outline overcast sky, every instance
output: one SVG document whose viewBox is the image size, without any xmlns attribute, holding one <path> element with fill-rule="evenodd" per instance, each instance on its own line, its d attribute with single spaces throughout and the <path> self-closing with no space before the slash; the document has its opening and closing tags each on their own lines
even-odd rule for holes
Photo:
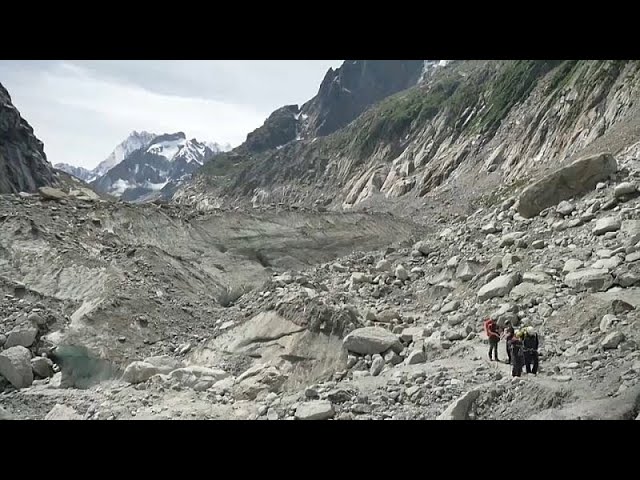
<svg viewBox="0 0 640 480">
<path fill-rule="evenodd" d="M 247 133 L 260 126 L 273 110 L 287 104 L 301 104 L 315 95 L 328 68 L 341 66 L 342 60 L 232 61 L 146 61 L 122 60 L 64 61 L 4 61 L 0 62 L 0 81 L 10 93 L 13 103 L 34 129 L 37 137 L 44 142 L 48 160 L 54 164 L 61 162 L 92 168 L 107 157 L 115 147 L 134 130 L 145 130 L 156 134 L 184 131 L 188 137 L 237 146 L 245 140 Z"/>
</svg>

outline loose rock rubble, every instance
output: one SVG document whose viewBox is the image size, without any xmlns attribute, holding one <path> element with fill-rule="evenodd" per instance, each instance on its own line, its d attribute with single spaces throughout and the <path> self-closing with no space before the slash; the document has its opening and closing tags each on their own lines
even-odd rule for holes
<svg viewBox="0 0 640 480">
<path fill-rule="evenodd" d="M 37 212 L 44 206 L 24 200 L 12 201 L 12 212 L 1 211 L 2 224 L 44 239 L 60 235 L 77 261 L 102 282 L 116 281 L 92 269 L 84 250 L 92 247 L 67 234 L 70 220 L 101 238 L 102 250 L 92 253 L 127 265 L 114 288 L 126 286 L 123 296 L 112 296 L 109 309 L 117 319 L 107 322 L 100 307 L 83 301 L 92 285 L 75 285 L 61 296 L 32 275 L 15 276 L 21 283 L 2 281 L 2 329 L 0 333 L 1 415 L 25 418 L 129 419 L 134 418 L 241 418 L 263 420 L 573 418 L 600 409 L 615 419 L 638 415 L 631 405 L 640 379 L 639 329 L 640 281 L 640 201 L 635 186 L 639 173 L 633 161 L 625 161 L 616 174 L 607 155 L 594 157 L 541 179 L 505 201 L 487 206 L 416 237 L 383 249 L 363 249 L 303 266 L 274 268 L 250 289 L 228 293 L 224 307 L 205 291 L 215 276 L 200 284 L 189 263 L 150 247 L 123 242 L 125 227 L 105 216 L 96 224 L 105 207 L 78 208 L 69 216 L 70 199 L 46 200 L 56 219 L 48 223 L 35 213 L 26 222 L 13 217 L 18 210 Z M 482 322 L 487 316 L 519 326 L 533 326 L 542 338 L 540 374 L 511 379 L 509 365 L 489 361 Z M 87 339 L 87 335 L 73 336 L 74 329 L 109 335 L 110 345 L 84 350 L 64 350 L 61 339 Z M 198 290 L 202 295 L 182 298 L 182 291 Z M 142 302 L 144 309 L 132 310 L 134 302 Z M 503 342 L 498 353 L 506 360 Z M 79 389 L 77 379 L 89 379 Z"/>
</svg>

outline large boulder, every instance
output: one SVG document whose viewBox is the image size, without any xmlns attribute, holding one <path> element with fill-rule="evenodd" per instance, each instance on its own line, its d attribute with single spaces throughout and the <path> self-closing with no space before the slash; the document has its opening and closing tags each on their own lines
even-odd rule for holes
<svg viewBox="0 0 640 480">
<path fill-rule="evenodd" d="M 390 348 L 397 353 L 401 352 L 403 348 L 397 336 L 389 331 L 379 327 L 363 327 L 353 331 L 346 336 L 343 341 L 343 345 L 348 351 L 364 355 L 371 354 L 371 355 L 384 352 Z"/>
<path fill-rule="evenodd" d="M 620 219 L 616 217 L 611 216 L 609 217 L 605 217 L 597 220 L 592 232 L 595 235 L 602 235 L 608 232 L 618 231 L 621 227 L 621 223 Z"/>
<path fill-rule="evenodd" d="M 478 390 L 473 390 L 464 394 L 447 407 L 443 413 L 437 417 L 437 420 L 467 420 L 469 412 L 475 400 L 479 397 L 480 391 Z"/>
<path fill-rule="evenodd" d="M 578 160 L 545 176 L 526 188 L 520 195 L 518 199 L 517 211 L 523 218 L 532 218 L 546 208 L 556 205 L 561 201 L 587 192 L 595 188 L 597 183 L 607 179 L 609 175 L 616 172 L 618 167 L 616 160 L 611 154 L 604 153 L 590 156 Z"/>
<path fill-rule="evenodd" d="M 299 420 L 326 420 L 331 418 L 334 416 L 335 412 L 330 401 L 324 400 L 319 400 L 317 401 L 313 401 L 301 403 L 297 408 L 295 414 L 295 418 Z"/>
<path fill-rule="evenodd" d="M 135 384 L 144 382 L 151 378 L 154 375 L 159 373 L 158 368 L 149 363 L 138 361 L 134 361 L 125 368 L 122 380 L 128 383 Z"/>
<path fill-rule="evenodd" d="M 625 340 L 625 337 L 623 333 L 618 331 L 614 331 L 605 336 L 600 345 L 605 349 L 613 349 L 617 348 L 619 344 Z"/>
<path fill-rule="evenodd" d="M 518 272 L 499 276 L 492 280 L 487 284 L 480 288 L 477 295 L 480 301 L 484 301 L 491 298 L 505 296 L 521 281 L 521 276 Z"/>
<path fill-rule="evenodd" d="M 263 364 L 257 364 L 246 371 L 237 378 L 234 388 L 235 398 L 241 400 L 255 400 L 259 395 L 279 391 L 287 380 L 288 376 L 277 367 L 273 365 Z"/>
<path fill-rule="evenodd" d="M 38 189 L 41 197 L 46 200 L 62 200 L 67 198 L 67 194 L 61 190 L 56 188 L 48 187 L 45 186 Z"/>
<path fill-rule="evenodd" d="M 31 364 L 34 374 L 42 378 L 48 378 L 54 376 L 53 366 L 53 362 L 49 358 L 43 357 L 37 357 L 32 359 L 31 360 Z"/>
<path fill-rule="evenodd" d="M 45 420 L 82 420 L 82 418 L 73 408 L 60 404 L 56 404 L 49 413 L 45 416 Z"/>
<path fill-rule="evenodd" d="M 15 388 L 19 389 L 27 387 L 31 385 L 33 381 L 33 372 L 31 364 L 31 354 L 29 350 L 22 346 L 14 346 L 0 352 L 0 375 L 7 379 Z"/>
<path fill-rule="evenodd" d="M 603 291 L 608 289 L 613 283 L 613 277 L 606 270 L 588 269 L 584 269 L 569 273 L 565 278 L 564 281 L 567 285 L 578 291 L 590 290 L 597 291 Z"/>
<path fill-rule="evenodd" d="M 624 182 L 617 185 L 614 189 L 614 197 L 619 198 L 627 196 L 634 195 L 638 193 L 638 189 L 636 185 L 630 182 Z"/>
<path fill-rule="evenodd" d="M 413 247 L 413 251 L 416 251 L 425 256 L 427 256 L 432 252 L 436 250 L 435 246 L 431 244 L 426 241 L 418 241 Z"/>
<path fill-rule="evenodd" d="M 31 347 L 35 341 L 38 331 L 37 327 L 29 324 L 24 324 L 16 327 L 10 332 L 5 343 L 5 348 L 10 348 L 16 346 Z"/>
</svg>

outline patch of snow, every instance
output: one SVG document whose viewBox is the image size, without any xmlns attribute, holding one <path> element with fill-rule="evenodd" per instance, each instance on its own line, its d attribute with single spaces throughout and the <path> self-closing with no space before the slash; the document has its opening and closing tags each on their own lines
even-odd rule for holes
<svg viewBox="0 0 640 480">
<path fill-rule="evenodd" d="M 165 140 L 157 143 L 153 143 L 147 148 L 147 152 L 165 157 L 165 158 L 171 162 L 181 149 L 186 143 L 186 139 L 182 138 L 172 140 Z"/>
<path fill-rule="evenodd" d="M 110 191 L 113 195 L 119 196 L 123 194 L 127 189 L 136 187 L 136 185 L 123 179 L 118 179 L 116 182 L 112 183 Z"/>
<path fill-rule="evenodd" d="M 143 187 L 154 191 L 158 191 L 165 187 L 169 182 L 168 181 L 168 180 L 162 183 L 156 183 L 146 182 Z"/>
</svg>

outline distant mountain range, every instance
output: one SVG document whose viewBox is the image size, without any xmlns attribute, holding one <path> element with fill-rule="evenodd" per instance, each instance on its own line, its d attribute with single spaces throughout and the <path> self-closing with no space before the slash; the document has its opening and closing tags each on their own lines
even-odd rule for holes
<svg viewBox="0 0 640 480">
<path fill-rule="evenodd" d="M 172 188 L 218 153 L 230 149 L 230 145 L 223 146 L 214 142 L 200 142 L 195 139 L 188 140 L 183 132 L 159 135 L 144 131 L 140 132 L 134 131 L 124 141 L 117 145 L 113 152 L 93 170 L 58 162 L 55 167 L 89 183 L 98 191 L 116 196 L 128 201 L 144 201 L 163 196 L 161 191 L 166 187 Z"/>
</svg>

